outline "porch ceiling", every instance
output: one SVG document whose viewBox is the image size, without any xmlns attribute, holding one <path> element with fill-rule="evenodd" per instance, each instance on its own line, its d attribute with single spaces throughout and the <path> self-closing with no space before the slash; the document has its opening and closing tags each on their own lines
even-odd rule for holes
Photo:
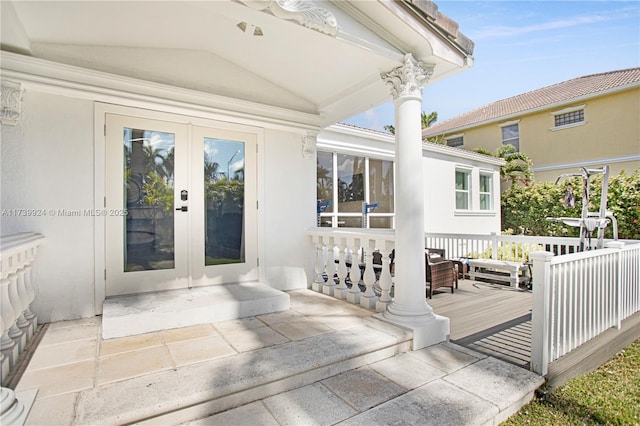
<svg viewBox="0 0 640 426">
<path fill-rule="evenodd" d="M 378 75 L 399 65 L 405 53 L 410 52 L 420 60 L 436 65 L 432 81 L 469 66 L 469 55 L 454 50 L 451 42 L 442 37 L 407 7 L 415 2 L 368 1 L 364 2 L 336 2 L 314 1 L 315 5 L 332 13 L 339 27 L 333 36 L 301 25 L 289 16 L 279 17 L 263 9 L 276 2 L 243 0 L 239 2 L 229 1 L 28 1 L 2 1 L 3 49 L 25 53 L 39 58 L 87 68 L 318 115 L 318 123 L 323 126 L 346 118 L 390 99 L 389 91 Z M 246 32 L 237 27 L 240 22 L 248 23 Z M 253 35 L 254 26 L 260 28 L 262 35 Z"/>
</svg>

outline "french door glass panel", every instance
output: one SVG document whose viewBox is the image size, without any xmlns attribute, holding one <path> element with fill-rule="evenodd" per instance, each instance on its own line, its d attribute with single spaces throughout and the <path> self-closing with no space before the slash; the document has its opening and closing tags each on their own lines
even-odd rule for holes
<svg viewBox="0 0 640 426">
<path fill-rule="evenodd" d="M 127 214 L 122 217 L 124 224 L 124 272 L 164 269 L 173 269 L 175 265 L 174 222 L 174 168 L 175 134 L 134 128 L 123 128 L 124 166 L 124 203 Z"/>
<path fill-rule="evenodd" d="M 204 137 L 204 150 L 205 246 L 205 266 L 236 263 L 243 263 L 245 259 L 244 234 L 245 168 L 245 143 L 236 141 L 209 138 Z"/>
<path fill-rule="evenodd" d="M 192 249 L 190 258 L 191 282 L 194 286 L 258 280 L 257 253 L 257 212 L 256 151 L 257 138 L 255 134 L 216 128 L 209 128 L 194 126 L 192 130 L 191 168 L 190 176 L 193 195 L 190 199 L 191 223 L 191 245 Z"/>
</svg>

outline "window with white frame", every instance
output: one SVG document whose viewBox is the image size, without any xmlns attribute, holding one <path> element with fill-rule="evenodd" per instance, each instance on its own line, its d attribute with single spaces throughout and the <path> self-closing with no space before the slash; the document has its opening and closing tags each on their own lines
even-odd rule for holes
<svg viewBox="0 0 640 426">
<path fill-rule="evenodd" d="M 585 105 L 582 105 L 574 107 L 566 108 L 562 110 L 550 113 L 554 116 L 554 129 L 562 128 L 567 127 L 572 127 L 577 125 L 581 125 L 585 123 L 584 109 Z"/>
<path fill-rule="evenodd" d="M 480 182 L 479 189 L 480 205 L 480 210 L 492 210 L 492 202 L 493 198 L 492 193 L 492 181 L 493 179 L 492 174 L 486 173 L 481 172 L 479 176 Z"/>
<path fill-rule="evenodd" d="M 470 180 L 471 174 L 470 170 L 462 169 L 456 169 L 455 174 L 455 188 L 456 210 L 470 210 L 471 207 L 470 198 L 471 193 L 470 188 Z"/>
<path fill-rule="evenodd" d="M 369 228 L 392 228 L 394 212 L 394 176 L 393 161 L 356 155 L 317 151 L 317 199 L 325 205 L 331 200 L 331 205 L 325 208 L 320 214 L 320 226 L 327 227 L 361 227 L 363 216 L 363 204 L 379 204 L 367 214 Z"/>
<path fill-rule="evenodd" d="M 515 147 L 518 152 L 519 150 L 519 127 L 518 123 L 512 124 L 502 125 L 502 142 L 504 146 L 510 144 Z"/>
</svg>

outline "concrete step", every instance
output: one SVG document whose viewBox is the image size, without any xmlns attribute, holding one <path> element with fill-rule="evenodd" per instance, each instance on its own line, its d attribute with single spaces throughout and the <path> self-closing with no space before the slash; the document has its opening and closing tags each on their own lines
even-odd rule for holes
<svg viewBox="0 0 640 426">
<path fill-rule="evenodd" d="M 290 306 L 290 299 L 288 294 L 258 282 L 221 285 L 157 292 L 145 293 L 107 298 L 103 304 L 102 339 L 122 337 L 169 329 L 224 321 L 288 310 Z"/>
<path fill-rule="evenodd" d="M 201 418 L 290 390 L 302 387 L 320 380 L 379 361 L 410 350 L 412 336 L 406 331 L 380 321 L 375 320 L 369 323 L 253 351 L 104 385 L 80 392 L 74 424 L 84 425 L 144 423 L 164 425 L 181 423 Z"/>
</svg>

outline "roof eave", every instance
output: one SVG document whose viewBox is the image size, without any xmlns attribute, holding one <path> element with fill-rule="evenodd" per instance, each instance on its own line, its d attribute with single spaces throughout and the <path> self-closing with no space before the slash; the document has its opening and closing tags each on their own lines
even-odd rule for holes
<svg viewBox="0 0 640 426">
<path fill-rule="evenodd" d="M 527 115 L 551 109 L 562 107 L 567 105 L 627 90 L 640 87 L 640 81 L 639 81 L 598 92 L 585 95 L 530 109 L 477 122 L 444 130 L 436 133 L 430 133 L 423 132 L 423 137 L 428 138 L 435 137 L 451 133 L 458 132 L 477 127 L 498 122 L 507 121 L 520 116 Z"/>
</svg>

